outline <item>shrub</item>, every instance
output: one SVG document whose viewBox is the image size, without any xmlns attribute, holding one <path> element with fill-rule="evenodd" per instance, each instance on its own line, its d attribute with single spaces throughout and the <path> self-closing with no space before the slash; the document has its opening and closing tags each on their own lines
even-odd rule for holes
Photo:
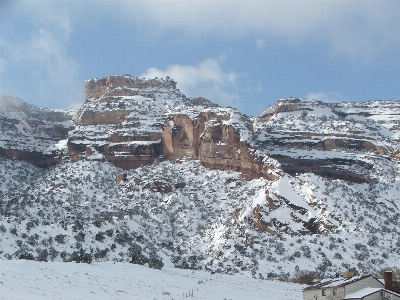
<svg viewBox="0 0 400 300">
<path fill-rule="evenodd" d="M 23 253 L 22 254 L 21 253 L 19 257 L 20 261 L 21 259 L 28 260 L 34 260 L 34 256 L 30 253 Z"/>
<path fill-rule="evenodd" d="M 31 231 L 29 230 L 35 227 L 35 224 L 31 221 L 27 223 L 26 226 L 27 231 Z"/>
<path fill-rule="evenodd" d="M 48 260 L 47 261 L 48 255 L 48 250 L 46 249 L 38 249 L 37 252 L 38 250 L 38 255 L 35 259 L 36 261 L 40 261 L 47 262 Z"/>
<path fill-rule="evenodd" d="M 73 232 L 77 232 L 78 230 L 82 230 L 83 228 L 83 224 L 78 220 L 77 219 L 72 227 Z"/>
<path fill-rule="evenodd" d="M 104 232 L 98 232 L 95 236 L 95 240 L 102 242 L 103 242 L 105 238 L 104 236 Z"/>
<path fill-rule="evenodd" d="M 311 285 L 316 278 L 316 276 L 314 272 L 312 272 L 300 270 L 296 272 L 294 278 L 291 280 L 295 283 Z"/>
<path fill-rule="evenodd" d="M 162 269 L 164 265 L 164 262 L 163 264 L 162 259 L 156 256 L 155 257 L 151 257 L 148 261 L 148 264 L 150 268 L 158 269 Z"/>
<path fill-rule="evenodd" d="M 82 248 L 78 251 L 80 252 L 74 251 L 71 256 L 71 261 L 75 261 L 77 263 L 84 263 L 91 264 L 92 262 L 92 253 L 86 253 Z"/>
<path fill-rule="evenodd" d="M 27 239 L 26 243 L 32 246 L 38 245 L 37 244 L 37 240 L 38 236 L 36 237 L 37 234 L 33 235 L 32 235 Z"/>
<path fill-rule="evenodd" d="M 113 229 L 108 229 L 110 230 L 106 230 L 105 233 L 107 236 L 112 237 L 114 233 Z"/>
<path fill-rule="evenodd" d="M 59 253 L 55 248 L 51 247 L 49 249 L 49 254 L 51 261 L 55 261 L 54 260 L 58 255 Z"/>
<path fill-rule="evenodd" d="M 100 220 L 95 220 L 93 223 L 93 225 L 99 228 L 102 226 L 102 221 Z"/>
<path fill-rule="evenodd" d="M 76 238 L 77 242 L 84 242 L 85 240 L 85 234 L 81 231 L 76 235 L 75 236 L 75 240 Z"/>
<path fill-rule="evenodd" d="M 142 254 L 141 253 L 137 253 L 133 255 L 132 256 L 130 263 L 134 264 L 145 265 L 143 264 L 148 263 L 148 258 Z"/>
<path fill-rule="evenodd" d="M 65 244 L 65 239 L 67 235 L 66 235 L 59 234 L 55 236 L 54 240 L 60 244 Z"/>
<path fill-rule="evenodd" d="M 278 254 L 283 254 L 285 251 L 283 244 L 284 243 L 278 243 L 276 244 L 276 248 L 275 252 Z"/>
<path fill-rule="evenodd" d="M 335 253 L 334 258 L 335 259 L 343 259 L 342 255 L 339 253 Z"/>
<path fill-rule="evenodd" d="M 132 237 L 125 231 L 121 233 L 118 233 L 115 238 L 115 242 L 123 246 L 127 243 L 129 244 L 132 240 Z"/>
<path fill-rule="evenodd" d="M 107 254 L 110 250 L 107 248 L 106 248 L 103 250 L 97 249 L 96 254 L 95 252 L 94 256 L 96 259 L 102 258 L 104 258 L 108 255 Z"/>
</svg>

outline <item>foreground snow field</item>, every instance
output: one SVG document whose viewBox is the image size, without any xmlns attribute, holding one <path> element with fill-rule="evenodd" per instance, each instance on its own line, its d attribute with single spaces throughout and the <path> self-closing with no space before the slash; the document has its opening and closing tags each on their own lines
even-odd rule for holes
<svg viewBox="0 0 400 300">
<path fill-rule="evenodd" d="M 211 274 L 206 272 L 184 270 L 167 267 L 162 270 L 156 270 L 143 266 L 124 263 L 115 263 L 110 262 L 102 263 L 85 264 L 52 262 L 39 262 L 22 260 L 16 261 L 4 261 L 0 262 L 0 299 L 117 299 L 182 299 L 187 297 L 193 299 L 278 299 L 283 300 L 302 299 L 302 285 L 273 281 L 252 279 L 244 276 L 232 275 Z"/>
</svg>

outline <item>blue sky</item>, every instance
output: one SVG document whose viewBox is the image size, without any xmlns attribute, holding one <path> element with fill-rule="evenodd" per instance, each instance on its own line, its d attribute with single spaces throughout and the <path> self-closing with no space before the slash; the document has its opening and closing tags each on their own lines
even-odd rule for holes
<svg viewBox="0 0 400 300">
<path fill-rule="evenodd" d="M 234 107 L 249 115 L 258 115 L 279 98 L 294 97 L 308 97 L 325 101 L 400 100 L 400 1 L 375 1 L 283 0 L 277 1 L 259 0 L 169 1 L 99 0 L 95 1 L 55 0 L 28 0 L 22 1 L 0 0 L 0 94 L 15 96 L 38 107 L 61 108 L 78 107 L 83 101 L 83 81 L 93 77 L 99 78 L 114 74 L 129 74 L 136 77 L 170 77 L 178 82 L 178 88 L 188 96 L 203 96 L 218 104 Z"/>
</svg>

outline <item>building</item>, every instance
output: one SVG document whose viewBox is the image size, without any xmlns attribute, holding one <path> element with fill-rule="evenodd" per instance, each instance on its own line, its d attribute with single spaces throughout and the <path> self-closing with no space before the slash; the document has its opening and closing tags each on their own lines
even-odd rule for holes
<svg viewBox="0 0 400 300">
<path fill-rule="evenodd" d="M 384 289 L 384 284 L 377 278 L 371 275 L 365 275 L 363 276 L 358 276 L 350 278 L 340 278 L 336 279 L 324 280 L 317 284 L 306 288 L 303 291 L 303 300 L 341 300 L 345 299 L 346 295 L 352 294 L 365 288 L 369 288 Z"/>
</svg>

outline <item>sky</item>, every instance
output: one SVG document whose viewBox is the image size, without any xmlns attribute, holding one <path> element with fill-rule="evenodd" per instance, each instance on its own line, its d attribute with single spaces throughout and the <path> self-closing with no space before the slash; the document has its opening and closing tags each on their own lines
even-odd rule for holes
<svg viewBox="0 0 400 300">
<path fill-rule="evenodd" d="M 278 99 L 290 97 L 305 97 L 329 102 L 383 100 L 400 100 L 400 1 L 326 0 L 212 0 L 156 0 L 137 1 L 133 0 L 0 0 L 0 94 L 14 96 L 38 107 L 59 108 L 78 108 L 83 102 L 83 83 L 90 78 L 100 78 L 115 74 L 129 74 L 135 77 L 170 77 L 178 82 L 177 86 L 187 97 L 202 96 L 223 106 L 232 106 L 251 116 L 260 114 Z"/>
</svg>

